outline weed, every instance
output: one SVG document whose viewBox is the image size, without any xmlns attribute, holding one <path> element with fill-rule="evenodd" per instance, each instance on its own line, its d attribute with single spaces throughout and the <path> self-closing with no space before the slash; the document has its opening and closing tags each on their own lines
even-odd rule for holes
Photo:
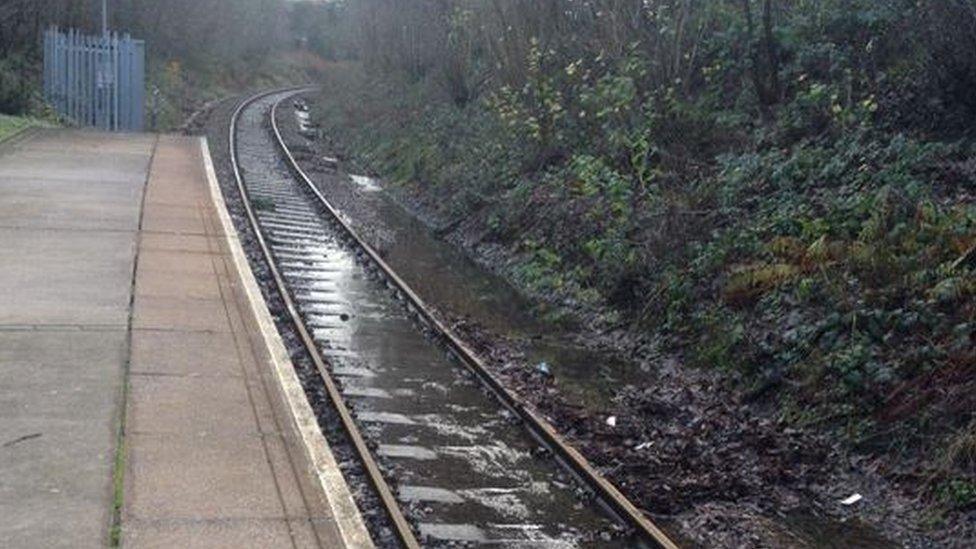
<svg viewBox="0 0 976 549">
<path fill-rule="evenodd" d="M 943 503 L 951 507 L 956 508 L 968 507 L 976 503 L 976 483 L 966 479 L 959 479 L 958 478 L 948 480 L 940 484 L 937 490 L 938 496 Z"/>
<path fill-rule="evenodd" d="M 969 425 L 962 429 L 953 436 L 946 452 L 944 467 L 948 471 L 956 468 L 967 471 L 976 471 L 976 422 L 971 422 Z"/>
</svg>

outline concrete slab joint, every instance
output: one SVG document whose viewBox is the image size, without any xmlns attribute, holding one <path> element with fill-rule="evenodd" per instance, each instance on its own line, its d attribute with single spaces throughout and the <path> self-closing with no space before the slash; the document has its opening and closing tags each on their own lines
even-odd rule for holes
<svg viewBox="0 0 976 549">
<path fill-rule="evenodd" d="M 0 305 L 0 547 L 96 547 L 108 544 L 114 506 L 118 504 L 121 544 L 136 547 L 372 547 L 372 542 L 309 405 L 255 281 L 226 210 L 204 140 L 173 136 L 151 136 L 62 131 L 37 131 L 0 151 L 0 287 L 8 290 Z M 118 429 L 124 416 L 123 468 L 113 473 Z"/>
</svg>

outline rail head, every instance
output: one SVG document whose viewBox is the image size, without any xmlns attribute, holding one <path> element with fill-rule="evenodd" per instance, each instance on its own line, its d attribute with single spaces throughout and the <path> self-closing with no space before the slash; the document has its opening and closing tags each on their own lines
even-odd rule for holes
<svg viewBox="0 0 976 549">
<path fill-rule="evenodd" d="M 517 414 L 530 430 L 575 476 L 592 489 L 602 504 L 622 522 L 633 528 L 641 541 L 652 547 L 667 549 L 678 549 L 677 544 L 662 530 L 651 521 L 608 480 L 601 475 L 586 459 L 582 454 L 565 442 L 553 426 L 502 384 L 500 380 L 490 371 L 478 355 L 449 327 L 440 320 L 423 300 L 352 227 L 322 193 L 298 163 L 287 146 L 279 127 L 276 114 L 283 97 L 271 106 L 270 122 L 277 146 L 286 159 L 291 172 L 301 180 L 316 199 L 339 226 L 382 272 L 387 279 L 402 293 L 425 322 L 429 324 L 443 339 L 455 356 L 484 383 L 503 404 Z M 286 98 L 315 89 L 310 87 L 296 89 Z"/>
</svg>

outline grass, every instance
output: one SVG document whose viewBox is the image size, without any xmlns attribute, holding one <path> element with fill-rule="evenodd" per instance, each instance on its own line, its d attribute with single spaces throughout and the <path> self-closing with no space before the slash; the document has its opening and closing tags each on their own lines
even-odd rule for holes
<svg viewBox="0 0 976 549">
<path fill-rule="evenodd" d="M 23 130 L 32 126 L 39 125 L 42 123 L 37 119 L 32 117 L 14 116 L 0 114 L 0 142 L 4 141 Z"/>
<path fill-rule="evenodd" d="M 122 538 L 122 530 L 121 517 L 124 500 L 124 478 L 126 458 L 126 452 L 124 431 L 124 427 L 120 426 L 117 435 L 115 461 L 114 459 L 113 484 L 112 519 L 110 527 L 109 540 L 110 547 L 117 547 L 121 546 Z"/>
<path fill-rule="evenodd" d="M 9 115 L 0 113 L 0 143 L 4 142 L 24 130 L 34 127 L 40 127 L 44 128 L 57 127 L 59 123 L 53 114 L 46 112 L 42 112 L 38 115 Z"/>
</svg>

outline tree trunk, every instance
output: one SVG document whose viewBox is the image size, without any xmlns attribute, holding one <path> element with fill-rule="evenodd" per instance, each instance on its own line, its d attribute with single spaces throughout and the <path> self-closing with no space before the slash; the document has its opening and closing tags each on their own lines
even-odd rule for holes
<svg viewBox="0 0 976 549">
<path fill-rule="evenodd" d="M 751 69 L 752 77 L 761 114 L 765 119 L 772 118 L 772 106 L 778 103 L 780 95 L 779 70 L 778 54 L 773 33 L 772 10 L 772 0 L 763 0 L 762 29 L 763 36 L 757 41 L 750 0 L 741 0 L 741 5 L 746 22 L 748 50 L 752 65 Z"/>
</svg>

